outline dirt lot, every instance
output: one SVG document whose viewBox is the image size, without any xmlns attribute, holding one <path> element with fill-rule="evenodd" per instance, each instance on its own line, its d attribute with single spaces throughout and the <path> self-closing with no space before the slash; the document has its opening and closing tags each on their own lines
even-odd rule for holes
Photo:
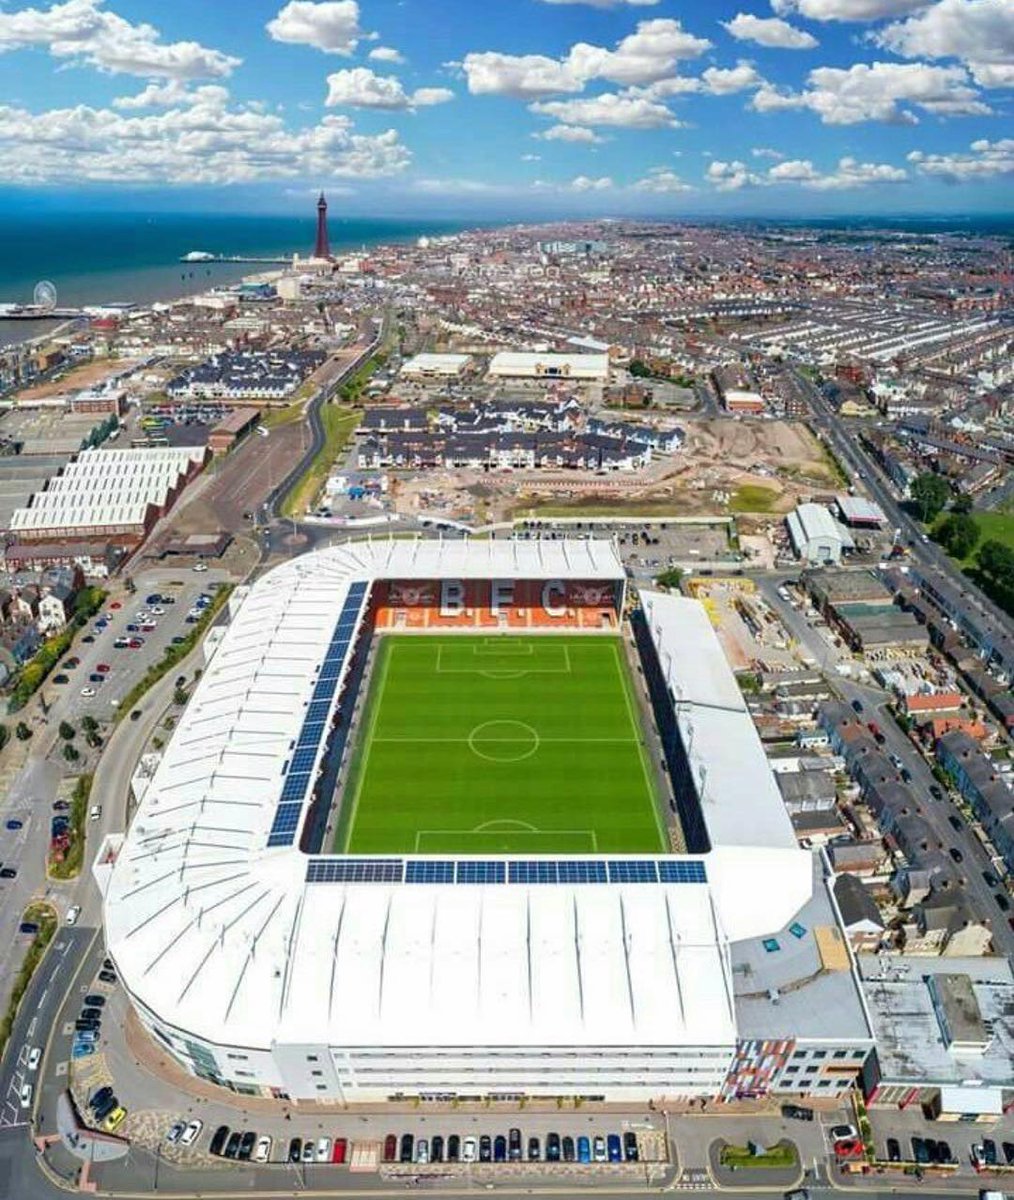
<svg viewBox="0 0 1014 1200">
<path fill-rule="evenodd" d="M 44 383 L 27 388 L 18 393 L 16 399 L 24 401 L 54 398 L 90 388 L 100 383 L 111 374 L 119 374 L 135 365 L 135 360 L 121 359 L 112 360 L 99 359 L 70 369 L 66 372 Z"/>
</svg>

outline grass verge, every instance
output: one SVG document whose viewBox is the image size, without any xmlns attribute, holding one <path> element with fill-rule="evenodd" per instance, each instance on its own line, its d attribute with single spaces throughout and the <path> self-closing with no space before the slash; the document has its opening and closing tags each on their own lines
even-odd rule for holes
<svg viewBox="0 0 1014 1200">
<path fill-rule="evenodd" d="M 726 1145 L 720 1151 L 720 1161 L 723 1166 L 733 1168 L 787 1169 L 797 1165 L 798 1158 L 794 1145 L 782 1142 L 765 1150 L 752 1155 L 748 1146 Z"/>
<path fill-rule="evenodd" d="M 286 495 L 282 504 L 282 514 L 287 517 L 299 516 L 311 507 L 339 453 L 344 448 L 359 419 L 358 412 L 332 404 L 324 404 L 321 409 L 321 418 L 324 434 L 324 442 L 305 473 L 300 477 Z"/>
<path fill-rule="evenodd" d="M 206 632 L 232 592 L 232 585 L 223 585 L 218 588 L 212 601 L 182 643 L 168 646 L 161 660 L 151 666 L 142 678 L 121 700 L 116 715 L 116 724 L 129 713 L 148 690 L 191 652 Z"/>
<path fill-rule="evenodd" d="M 27 906 L 21 920 L 34 922 L 39 926 L 16 977 L 6 1012 L 0 1022 L 0 1058 L 5 1052 L 19 1007 L 33 975 L 56 930 L 58 918 L 55 909 L 48 903 L 37 902 Z"/>
<path fill-rule="evenodd" d="M 779 499 L 779 492 L 772 488 L 761 485 L 745 484 L 737 488 L 729 502 L 729 507 L 732 512 L 753 513 L 772 513 Z"/>
<path fill-rule="evenodd" d="M 47 861 L 47 872 L 52 879 L 66 880 L 76 877 L 80 872 L 83 861 L 85 842 L 85 823 L 93 776 L 89 773 L 77 777 L 71 801 L 69 841 L 66 852 L 60 860 L 54 859 L 51 849 Z"/>
<path fill-rule="evenodd" d="M 10 714 L 20 710 L 44 681 L 70 647 L 77 633 L 103 605 L 108 593 L 98 588 L 85 588 L 79 595 L 76 603 L 74 616 L 64 630 L 46 641 L 33 657 L 26 662 L 15 677 L 7 707 Z"/>
</svg>

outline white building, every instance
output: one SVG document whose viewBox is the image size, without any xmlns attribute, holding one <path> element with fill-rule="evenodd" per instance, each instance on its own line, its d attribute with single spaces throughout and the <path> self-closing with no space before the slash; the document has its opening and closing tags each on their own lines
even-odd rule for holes
<svg viewBox="0 0 1014 1200">
<path fill-rule="evenodd" d="M 585 354 L 501 352 L 494 355 L 490 362 L 488 373 L 490 377 L 498 378 L 554 380 L 559 379 L 586 382 L 607 383 L 609 375 L 609 354 Z"/>
<path fill-rule="evenodd" d="M 188 1070 L 243 1093 L 337 1102 L 417 1097 L 577 1096 L 634 1099 L 719 1095 L 770 1078 L 796 1046 L 866 1058 L 870 1035 L 821 861 L 798 847 L 748 712 L 702 608 L 695 602 L 649 595 L 643 654 L 671 677 L 666 710 L 690 745 L 688 792 L 700 791 L 702 845 L 686 855 L 496 857 L 307 855 L 299 849 L 324 755 L 325 732 L 342 706 L 356 640 L 369 633 L 369 593 L 373 580 L 591 580 L 623 589 L 623 566 L 607 541 L 388 541 L 331 547 L 287 562 L 260 579 L 240 606 L 185 710 L 126 835 L 106 839 L 94 870 L 103 894 L 107 948 L 144 1026 Z M 835 1095 L 850 1077 L 820 1072 L 796 1084 L 801 1091 Z"/>
<path fill-rule="evenodd" d="M 846 529 L 838 523 L 826 507 L 815 503 L 805 503 L 799 505 L 786 519 L 786 524 L 796 556 L 809 565 L 839 564 L 844 550 L 853 548 L 854 543 Z"/>
<path fill-rule="evenodd" d="M 401 375 L 407 379 L 447 378 L 460 377 L 471 362 L 471 356 L 467 354 L 443 353 L 420 353 L 405 362 L 401 369 Z"/>
</svg>

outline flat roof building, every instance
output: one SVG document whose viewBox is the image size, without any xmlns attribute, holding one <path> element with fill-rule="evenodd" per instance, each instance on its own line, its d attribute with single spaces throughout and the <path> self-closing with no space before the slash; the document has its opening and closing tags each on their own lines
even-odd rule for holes
<svg viewBox="0 0 1014 1200">
<path fill-rule="evenodd" d="M 441 353 L 420 353 L 405 362 L 401 369 L 401 375 L 406 378 L 458 377 L 463 373 L 471 361 L 471 356 L 467 354 Z"/>
<path fill-rule="evenodd" d="M 488 372 L 489 376 L 496 378 L 563 380 L 606 383 L 609 376 L 609 354 L 530 353 L 526 352 L 501 352 L 494 355 L 490 362 Z"/>
<path fill-rule="evenodd" d="M 799 505 L 785 520 L 795 554 L 806 563 L 813 565 L 840 563 L 844 550 L 853 548 L 853 543 L 849 534 L 833 517 L 825 506 L 814 503 L 805 503 Z"/>
</svg>

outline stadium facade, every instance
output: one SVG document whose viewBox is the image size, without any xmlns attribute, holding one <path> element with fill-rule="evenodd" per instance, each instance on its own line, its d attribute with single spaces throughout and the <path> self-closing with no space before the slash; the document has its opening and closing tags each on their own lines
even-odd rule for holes
<svg viewBox="0 0 1014 1200">
<path fill-rule="evenodd" d="M 349 856 L 320 853 L 327 813 L 350 748 L 369 642 L 386 629 L 586 629 L 590 637 L 621 628 L 626 596 L 625 574 L 611 542 L 595 540 L 398 542 L 357 543 L 308 554 L 270 571 L 232 605 L 232 618 L 150 780 L 127 834 L 107 837 L 93 868 L 103 894 L 107 947 L 142 1025 L 187 1071 L 241 1093 L 333 1103 L 416 1097 L 427 1099 L 582 1097 L 593 1099 L 731 1098 L 770 1092 L 835 1096 L 852 1084 L 873 1046 L 870 1023 L 822 855 L 799 848 L 743 698 L 702 607 L 695 601 L 646 592 L 633 622 L 637 649 L 687 851 L 660 855 Z"/>
</svg>

